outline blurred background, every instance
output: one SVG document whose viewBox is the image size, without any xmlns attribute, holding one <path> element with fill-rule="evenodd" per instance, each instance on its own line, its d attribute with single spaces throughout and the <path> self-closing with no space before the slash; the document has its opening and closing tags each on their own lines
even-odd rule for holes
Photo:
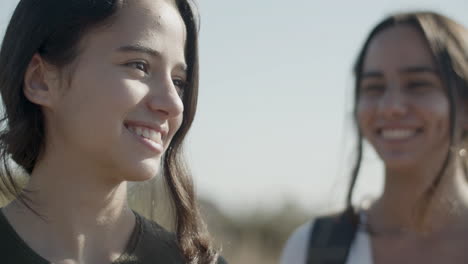
<svg viewBox="0 0 468 264">
<path fill-rule="evenodd" d="M 282 247 L 289 234 L 298 226 L 314 216 L 342 208 L 348 184 L 348 177 L 353 160 L 354 135 L 351 114 L 353 79 L 351 73 L 353 62 L 369 30 L 381 19 L 392 12 L 419 9 L 427 9 L 441 12 L 468 26 L 468 1 L 462 0 L 406 0 L 311 1 L 307 0 L 281 1 L 277 0 L 198 0 L 201 22 L 200 42 L 201 84 L 197 117 L 186 144 L 186 150 L 209 227 L 230 263 L 250 263 L 265 264 L 276 263 Z M 130 200 L 136 209 L 163 223 L 170 223 L 161 182 L 155 181 L 134 186 Z M 363 170 L 358 181 L 355 202 L 360 203 L 369 198 L 378 196 L 382 188 L 381 163 L 368 148 L 365 153 Z M 2 37 L 12 11 L 19 0 L 0 0 L 0 35 Z"/>
</svg>

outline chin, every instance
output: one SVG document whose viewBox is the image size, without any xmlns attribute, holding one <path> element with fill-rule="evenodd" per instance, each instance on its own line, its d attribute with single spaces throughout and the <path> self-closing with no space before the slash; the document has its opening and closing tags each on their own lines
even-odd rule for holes
<svg viewBox="0 0 468 264">
<path fill-rule="evenodd" d="M 150 180 L 157 176 L 160 172 L 161 168 L 161 164 L 153 162 L 144 163 L 144 162 L 135 167 L 127 169 L 124 177 L 123 180 L 133 182 L 140 182 Z"/>
<path fill-rule="evenodd" d="M 403 157 L 399 158 L 391 157 L 393 158 L 390 158 L 382 159 L 385 167 L 386 169 L 397 170 L 406 170 L 414 168 L 419 165 L 418 164 L 414 159 L 404 158 Z"/>
<path fill-rule="evenodd" d="M 127 177 L 125 180 L 125 181 L 132 182 L 141 182 L 148 181 L 152 179 L 157 176 L 157 172 L 156 174 L 147 175 L 149 174 L 143 175 L 132 175 L 131 177 Z"/>
</svg>

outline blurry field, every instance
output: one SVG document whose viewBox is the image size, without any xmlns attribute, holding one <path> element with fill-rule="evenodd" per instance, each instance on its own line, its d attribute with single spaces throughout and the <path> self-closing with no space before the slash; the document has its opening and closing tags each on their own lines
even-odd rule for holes
<svg viewBox="0 0 468 264">
<path fill-rule="evenodd" d="M 258 210 L 247 215 L 236 217 L 227 217 L 207 202 L 203 202 L 203 206 L 204 212 L 211 231 L 213 235 L 223 246 L 223 255 L 232 263 L 239 264 L 243 263 L 268 264 L 278 263 L 279 256 L 286 239 L 295 228 L 310 218 L 292 205 L 287 205 L 273 212 L 261 211 Z"/>
<path fill-rule="evenodd" d="M 212 202 L 201 199 L 200 204 L 201 209 L 210 231 L 215 239 L 216 243 L 222 250 L 222 255 L 227 259 L 230 264 L 271 264 L 278 263 L 279 256 L 282 248 L 289 234 L 299 225 L 307 221 L 310 217 L 291 204 L 279 208 L 275 211 L 268 211 L 256 210 L 252 213 L 233 217 L 219 210 Z M 161 182 L 153 181 L 131 186 L 129 194 L 129 201 L 133 209 L 147 217 L 155 220 L 167 228 L 172 230 L 171 223 L 172 215 L 165 190 L 162 186 Z M 4 205 L 7 199 L 0 195 L 0 206 Z"/>
</svg>

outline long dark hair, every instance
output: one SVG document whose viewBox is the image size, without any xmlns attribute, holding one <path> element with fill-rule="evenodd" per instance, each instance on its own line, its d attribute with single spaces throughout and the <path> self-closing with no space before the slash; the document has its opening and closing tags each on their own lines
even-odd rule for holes
<svg viewBox="0 0 468 264">
<path fill-rule="evenodd" d="M 78 44 L 85 34 L 92 28 L 112 22 L 114 17 L 127 0 L 21 0 L 15 10 L 7 29 L 0 52 L 0 90 L 4 106 L 4 114 L 1 120 L 4 129 L 0 132 L 0 156 L 3 172 L 0 176 L 2 193 L 20 199 L 26 206 L 28 201 L 21 188 L 16 182 L 11 161 L 12 160 L 29 175 L 33 170 L 45 146 L 44 118 L 40 107 L 30 102 L 23 93 L 23 82 L 26 69 L 33 55 L 37 53 L 49 63 L 59 68 L 69 65 L 79 54 Z M 192 179 L 183 162 L 182 151 L 182 143 L 194 119 L 197 103 L 199 75 L 198 56 L 198 17 L 194 4 L 188 0 L 176 0 L 176 5 L 185 24 L 187 35 L 185 54 L 188 67 L 188 80 L 189 86 L 182 98 L 184 105 L 183 121 L 163 157 L 163 174 L 175 209 L 176 233 L 178 244 L 189 263 L 214 263 L 217 258 L 217 252 L 212 246 L 211 241 L 200 215 L 195 196 Z"/>
<path fill-rule="evenodd" d="M 352 207 L 352 199 L 354 187 L 356 183 L 360 168 L 363 154 L 363 138 L 357 122 L 356 110 L 359 97 L 359 89 L 365 56 L 366 56 L 368 47 L 374 37 L 386 29 L 400 25 L 409 25 L 415 28 L 422 34 L 428 45 L 438 68 L 438 71 L 443 84 L 446 88 L 446 95 L 449 101 L 449 146 L 443 163 L 431 185 L 426 191 L 423 200 L 423 207 L 428 204 L 428 200 L 435 191 L 440 182 L 442 177 L 453 160 L 453 155 L 452 150 L 459 146 L 460 142 L 455 142 L 455 124 L 458 98 L 468 99 L 468 32 L 464 27 L 451 19 L 438 13 L 419 11 L 417 12 L 399 13 L 389 16 L 376 25 L 371 31 L 366 39 L 362 48 L 357 58 L 353 71 L 355 77 L 354 90 L 354 107 L 353 111 L 354 121 L 356 125 L 357 137 L 356 151 L 357 155 L 354 167 L 351 174 L 351 182 L 348 190 L 346 202 L 348 207 Z"/>
</svg>

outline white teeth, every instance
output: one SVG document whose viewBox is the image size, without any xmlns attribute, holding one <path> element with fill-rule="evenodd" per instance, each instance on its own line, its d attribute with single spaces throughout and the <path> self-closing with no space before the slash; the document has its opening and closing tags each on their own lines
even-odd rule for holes
<svg viewBox="0 0 468 264">
<path fill-rule="evenodd" d="M 135 133 L 138 135 L 142 136 L 142 128 L 140 127 L 135 127 Z"/>
<path fill-rule="evenodd" d="M 161 133 L 158 132 L 154 130 L 143 127 L 138 127 L 128 126 L 128 129 L 132 132 L 137 135 L 145 138 L 155 142 L 159 144 L 163 144 L 162 143 Z"/>
<path fill-rule="evenodd" d="M 416 134 L 416 130 L 402 129 L 387 129 L 381 131 L 381 134 L 384 139 L 405 139 L 410 137 Z"/>
<path fill-rule="evenodd" d="M 152 139 L 153 139 L 153 140 L 158 138 L 158 134 L 160 133 L 158 133 L 153 130 L 149 130 L 149 134 L 150 133 L 148 137 Z"/>
<path fill-rule="evenodd" d="M 144 129 L 142 130 L 143 134 L 142 132 L 143 137 L 148 138 L 150 138 L 150 131 L 149 133 L 148 129 Z"/>
</svg>

